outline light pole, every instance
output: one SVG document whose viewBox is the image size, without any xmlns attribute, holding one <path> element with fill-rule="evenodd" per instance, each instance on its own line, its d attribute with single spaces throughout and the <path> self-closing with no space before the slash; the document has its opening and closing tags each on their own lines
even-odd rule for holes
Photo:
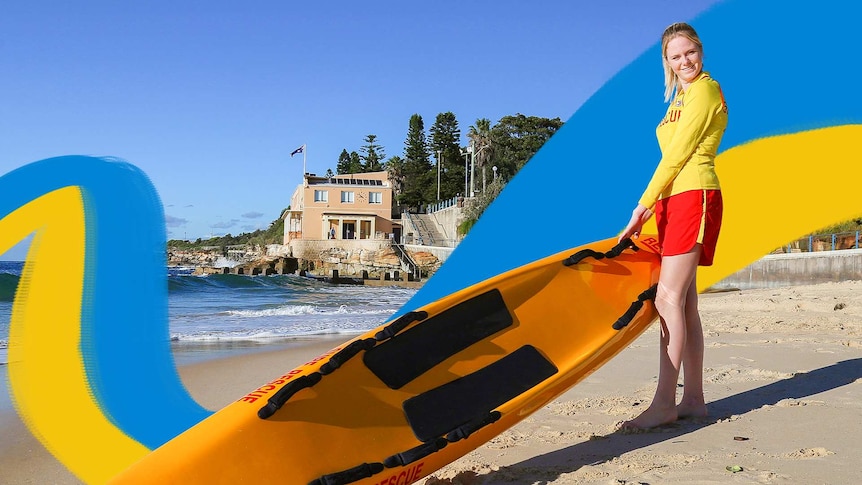
<svg viewBox="0 0 862 485">
<path fill-rule="evenodd" d="M 441 150 L 437 150 L 437 201 L 441 200 L 440 199 L 440 189 L 441 167 Z"/>
<path fill-rule="evenodd" d="M 464 197 L 466 198 L 468 193 L 468 157 L 472 152 L 472 148 L 473 147 L 469 146 L 461 152 L 465 159 L 465 173 L 464 177 L 465 183 Z"/>
<path fill-rule="evenodd" d="M 475 182 L 474 184 L 475 176 L 475 155 L 476 157 L 474 142 L 471 138 L 470 144 L 467 149 L 471 156 L 470 171 L 470 198 L 475 197 Z"/>
<path fill-rule="evenodd" d="M 493 179 L 495 182 L 497 175 L 497 171 L 498 169 L 496 165 L 492 167 L 493 173 Z"/>
<path fill-rule="evenodd" d="M 470 168 L 470 195 L 471 197 L 475 195 L 475 183 L 472 181 L 475 180 L 476 160 L 489 145 L 483 145 L 477 150 L 473 144 L 473 140 L 470 140 L 471 147 L 473 148 L 472 155 L 473 153 L 473 163 Z M 483 162 L 482 167 L 482 193 L 485 194 L 485 165 Z"/>
</svg>

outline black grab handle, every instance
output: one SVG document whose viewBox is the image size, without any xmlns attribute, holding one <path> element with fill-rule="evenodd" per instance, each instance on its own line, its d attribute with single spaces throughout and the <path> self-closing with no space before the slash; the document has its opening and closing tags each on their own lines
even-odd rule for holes
<svg viewBox="0 0 862 485">
<path fill-rule="evenodd" d="M 424 311 L 412 311 L 403 315 L 388 325 L 373 337 L 354 341 L 339 351 L 320 367 L 319 372 L 314 372 L 290 382 L 283 387 L 270 398 L 265 406 L 258 410 L 258 418 L 265 419 L 270 417 L 288 401 L 297 391 L 313 386 L 319 382 L 323 376 L 332 373 L 353 357 L 363 351 L 367 351 L 373 348 L 380 342 L 392 338 L 413 322 L 420 321 L 428 317 L 428 313 Z"/>
<path fill-rule="evenodd" d="M 656 295 L 657 288 L 657 284 L 647 289 L 638 296 L 637 300 L 632 303 L 627 311 L 612 325 L 615 330 L 620 330 L 627 326 L 641 309 L 645 300 L 654 300 Z"/>
<path fill-rule="evenodd" d="M 597 260 L 600 260 L 606 258 L 614 258 L 618 256 L 625 250 L 630 248 L 635 251 L 640 250 L 630 238 L 626 238 L 608 251 L 603 253 L 587 248 L 588 249 L 583 249 L 566 258 L 562 263 L 566 266 L 570 266 L 578 264 L 579 262 L 588 257 L 592 257 Z"/>
<path fill-rule="evenodd" d="M 321 380 L 322 376 L 320 372 L 314 372 L 308 375 L 300 377 L 290 382 L 284 386 L 271 397 L 268 400 L 267 404 L 258 411 L 259 418 L 266 419 L 272 416 L 279 409 L 297 392 L 301 390 L 315 385 Z"/>
</svg>

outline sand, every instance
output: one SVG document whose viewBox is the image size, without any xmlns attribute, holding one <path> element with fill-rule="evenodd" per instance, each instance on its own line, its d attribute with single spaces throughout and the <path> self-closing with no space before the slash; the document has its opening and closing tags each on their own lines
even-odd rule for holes
<svg viewBox="0 0 862 485">
<path fill-rule="evenodd" d="M 858 482 L 862 443 L 862 281 L 704 294 L 700 306 L 706 333 L 705 388 L 710 418 L 686 420 L 643 434 L 622 434 L 615 431 L 620 422 L 635 416 L 648 405 L 656 382 L 658 345 L 656 325 L 604 367 L 547 406 L 468 455 L 419 482 L 427 484 L 546 484 L 771 483 L 838 484 Z M 237 356 L 182 366 L 179 373 L 192 395 L 204 406 L 214 410 L 233 401 L 253 387 L 338 345 L 338 340 L 304 342 L 288 349 Z M 34 440 L 9 409 L 0 408 L 0 484 L 80 483 Z"/>
</svg>

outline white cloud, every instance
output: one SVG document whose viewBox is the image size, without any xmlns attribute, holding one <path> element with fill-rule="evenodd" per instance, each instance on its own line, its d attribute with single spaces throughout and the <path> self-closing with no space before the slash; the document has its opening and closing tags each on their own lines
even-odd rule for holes
<svg viewBox="0 0 862 485">
<path fill-rule="evenodd" d="M 178 227 L 183 226 L 188 223 L 188 220 L 172 216 L 165 214 L 165 223 L 167 227 Z"/>
</svg>

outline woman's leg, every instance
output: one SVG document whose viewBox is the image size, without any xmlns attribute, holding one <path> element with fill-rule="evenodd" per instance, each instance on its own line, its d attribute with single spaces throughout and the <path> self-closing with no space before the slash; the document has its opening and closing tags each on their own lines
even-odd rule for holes
<svg viewBox="0 0 862 485">
<path fill-rule="evenodd" d="M 687 339 L 687 329 L 685 304 L 694 280 L 701 249 L 700 243 L 689 252 L 684 254 L 663 257 L 655 303 L 661 322 L 660 355 L 660 363 L 658 384 L 652 403 L 642 414 L 630 421 L 624 423 L 623 427 L 631 427 L 645 429 L 676 421 L 678 417 L 676 403 L 676 391 L 679 374 L 685 352 Z"/>
<path fill-rule="evenodd" d="M 683 355 L 683 375 L 684 381 L 683 396 L 677 408 L 678 417 L 705 417 L 707 413 L 703 391 L 703 371 L 704 343 L 703 330 L 697 304 L 698 296 L 695 279 L 691 281 L 686 297 L 685 306 L 686 332 L 686 342 Z"/>
</svg>

